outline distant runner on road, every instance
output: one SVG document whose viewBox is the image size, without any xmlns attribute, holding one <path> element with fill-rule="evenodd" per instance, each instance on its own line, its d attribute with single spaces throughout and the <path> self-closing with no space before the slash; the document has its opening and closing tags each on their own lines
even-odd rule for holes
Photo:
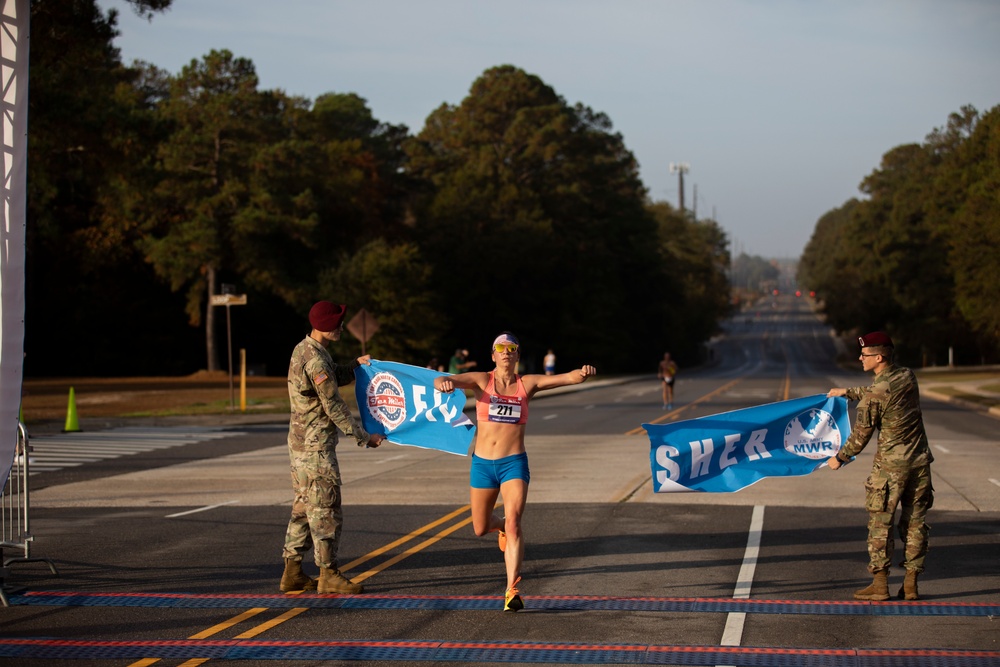
<svg viewBox="0 0 1000 667">
<path fill-rule="evenodd" d="M 658 378 L 662 381 L 663 405 L 664 410 L 671 409 L 673 400 L 673 386 L 675 377 L 678 371 L 678 365 L 672 360 L 670 352 L 666 352 L 663 359 L 659 362 L 658 371 Z"/>
</svg>

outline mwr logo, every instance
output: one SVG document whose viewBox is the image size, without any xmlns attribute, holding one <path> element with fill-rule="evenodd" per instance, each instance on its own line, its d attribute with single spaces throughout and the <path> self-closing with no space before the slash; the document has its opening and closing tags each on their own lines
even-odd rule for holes
<svg viewBox="0 0 1000 667">
<path fill-rule="evenodd" d="M 825 459 L 835 455 L 841 447 L 842 439 L 839 427 L 831 414 L 821 409 L 815 408 L 802 413 L 791 419 L 786 427 L 784 435 L 784 449 L 790 453 L 812 459 Z"/>
<path fill-rule="evenodd" d="M 369 412 L 374 419 L 386 426 L 389 430 L 393 430 L 402 424 L 406 418 L 406 400 L 402 385 L 393 374 L 385 372 L 379 372 L 372 379 L 367 388 L 367 399 Z"/>
</svg>

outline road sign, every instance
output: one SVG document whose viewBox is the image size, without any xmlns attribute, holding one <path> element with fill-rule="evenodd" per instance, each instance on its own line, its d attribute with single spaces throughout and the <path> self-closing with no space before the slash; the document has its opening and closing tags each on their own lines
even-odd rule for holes
<svg viewBox="0 0 1000 667">
<path fill-rule="evenodd" d="M 229 368 L 230 404 L 230 410 L 235 410 L 235 401 L 233 375 L 233 363 L 230 308 L 228 306 L 247 305 L 247 294 L 242 294 L 222 293 L 224 294 L 210 295 L 210 306 L 226 306 L 227 324 L 227 333 Z"/>
<path fill-rule="evenodd" d="M 247 304 L 247 295 L 245 294 L 240 295 L 234 294 L 219 294 L 210 296 L 210 306 L 222 306 L 245 305 Z"/>
<path fill-rule="evenodd" d="M 347 322 L 346 327 L 351 334 L 361 341 L 362 345 L 362 354 L 365 355 L 365 345 L 379 327 L 379 323 L 373 315 L 362 308 Z"/>
</svg>

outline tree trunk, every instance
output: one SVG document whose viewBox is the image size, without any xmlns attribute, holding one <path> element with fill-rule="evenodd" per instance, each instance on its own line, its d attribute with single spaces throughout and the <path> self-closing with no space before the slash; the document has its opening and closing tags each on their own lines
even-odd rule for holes
<svg viewBox="0 0 1000 667">
<path fill-rule="evenodd" d="M 216 292 L 216 271 L 214 267 L 210 265 L 206 267 L 206 281 L 208 294 L 206 300 L 206 315 L 205 319 L 206 327 L 206 337 L 207 371 L 216 371 L 220 369 L 217 350 L 215 342 L 215 326 L 214 307 L 211 303 L 211 298 Z"/>
</svg>

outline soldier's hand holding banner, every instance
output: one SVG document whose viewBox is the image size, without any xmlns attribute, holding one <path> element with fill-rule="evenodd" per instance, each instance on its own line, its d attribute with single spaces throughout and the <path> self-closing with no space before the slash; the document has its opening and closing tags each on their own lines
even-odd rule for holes
<svg viewBox="0 0 1000 667">
<path fill-rule="evenodd" d="M 734 492 L 769 476 L 799 476 L 808 474 L 825 465 L 847 439 L 851 430 L 846 398 L 816 395 L 667 424 L 643 424 L 651 443 L 650 459 L 654 492 Z"/>
</svg>

